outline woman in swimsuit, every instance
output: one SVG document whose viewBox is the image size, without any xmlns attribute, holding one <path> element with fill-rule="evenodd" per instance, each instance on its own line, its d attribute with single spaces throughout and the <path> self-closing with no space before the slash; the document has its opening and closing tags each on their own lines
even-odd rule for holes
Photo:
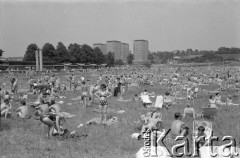
<svg viewBox="0 0 240 158">
<path fill-rule="evenodd" d="M 100 117 L 101 121 L 100 122 L 106 123 L 107 115 L 107 111 L 108 103 L 107 98 L 111 96 L 113 94 L 108 91 L 107 92 L 107 88 L 105 84 L 103 84 L 100 86 L 100 90 L 95 93 L 95 94 L 99 99 L 100 103 L 99 107 L 100 111 Z"/>
</svg>

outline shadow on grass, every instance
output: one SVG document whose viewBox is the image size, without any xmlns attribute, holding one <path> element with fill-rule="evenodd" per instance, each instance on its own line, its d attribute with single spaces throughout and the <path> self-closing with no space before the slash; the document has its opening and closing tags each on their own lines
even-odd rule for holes
<svg viewBox="0 0 240 158">
<path fill-rule="evenodd" d="M 10 120 L 6 119 L 0 118 L 0 131 L 4 131 L 5 130 L 6 131 L 11 130 L 11 124 Z"/>
</svg>

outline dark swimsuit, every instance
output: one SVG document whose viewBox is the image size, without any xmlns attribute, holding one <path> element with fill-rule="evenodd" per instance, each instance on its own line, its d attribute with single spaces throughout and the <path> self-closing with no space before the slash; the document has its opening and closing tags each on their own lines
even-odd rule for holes
<svg viewBox="0 0 240 158">
<path fill-rule="evenodd" d="M 103 106 L 108 105 L 108 101 L 106 100 L 100 100 L 100 105 Z M 105 95 L 101 95 L 100 93 L 99 97 L 103 97 L 106 98 L 107 97 L 106 93 Z"/>
</svg>

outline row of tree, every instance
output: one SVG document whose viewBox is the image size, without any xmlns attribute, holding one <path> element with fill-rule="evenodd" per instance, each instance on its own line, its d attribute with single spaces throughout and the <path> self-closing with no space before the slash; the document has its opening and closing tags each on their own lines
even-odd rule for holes
<svg viewBox="0 0 240 158">
<path fill-rule="evenodd" d="M 157 52 L 153 52 L 148 55 L 148 59 L 150 63 L 160 62 L 161 63 L 166 63 L 169 61 L 174 59 L 174 57 L 178 57 L 180 58 L 182 62 L 198 62 L 217 61 L 221 61 L 224 59 L 221 57 L 217 55 L 220 54 L 240 54 L 240 48 L 234 48 L 220 47 L 217 51 L 199 50 L 198 49 L 194 50 L 190 49 L 184 50 L 176 50 L 171 52 L 167 51 L 162 51 L 164 52 L 159 51 Z M 195 55 L 201 55 L 199 56 L 193 56 Z M 185 57 L 190 57 L 188 58 L 183 58 Z M 191 57 L 192 56 L 194 57 Z"/>
<path fill-rule="evenodd" d="M 88 45 L 84 44 L 82 46 L 76 43 L 70 44 L 67 48 L 62 42 L 58 42 L 56 49 L 53 45 L 49 43 L 44 44 L 44 45 L 41 50 L 42 52 L 43 57 L 43 61 L 54 61 L 58 63 L 65 63 L 69 62 L 74 63 L 85 63 L 98 64 L 102 64 L 106 63 L 108 66 L 112 66 L 116 64 L 118 65 L 122 65 L 124 61 L 120 60 L 115 61 L 113 52 L 108 52 L 105 56 L 99 48 L 94 48 L 94 49 Z M 35 61 L 35 51 L 37 51 L 39 47 L 35 44 L 30 44 L 28 46 L 24 56 L 24 61 Z M 130 54 L 127 59 L 128 64 L 132 64 L 133 60 L 133 56 L 134 55 Z"/>
</svg>

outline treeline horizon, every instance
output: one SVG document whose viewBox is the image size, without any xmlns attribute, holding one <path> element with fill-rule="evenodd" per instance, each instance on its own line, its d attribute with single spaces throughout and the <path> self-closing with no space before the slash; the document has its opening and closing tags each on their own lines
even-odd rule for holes
<svg viewBox="0 0 240 158">
<path fill-rule="evenodd" d="M 103 54 L 103 53 L 98 47 L 94 48 L 86 44 L 80 45 L 76 43 L 69 44 L 67 48 L 62 42 L 58 42 L 57 46 L 55 48 L 53 44 L 47 43 L 45 43 L 41 49 L 43 57 L 43 61 L 52 61 L 58 63 L 69 63 L 69 62 L 73 63 L 94 64 L 100 65 L 101 64 L 106 64 L 109 66 L 117 65 L 121 65 L 124 64 L 122 60 L 115 60 L 113 52 L 108 52 L 107 54 Z M 35 56 L 35 52 L 38 51 L 39 47 L 34 43 L 28 45 L 26 50 L 25 53 L 23 61 L 34 61 L 36 60 Z M 126 60 L 127 60 L 128 64 L 132 64 L 133 56 L 129 55 Z"/>
</svg>

